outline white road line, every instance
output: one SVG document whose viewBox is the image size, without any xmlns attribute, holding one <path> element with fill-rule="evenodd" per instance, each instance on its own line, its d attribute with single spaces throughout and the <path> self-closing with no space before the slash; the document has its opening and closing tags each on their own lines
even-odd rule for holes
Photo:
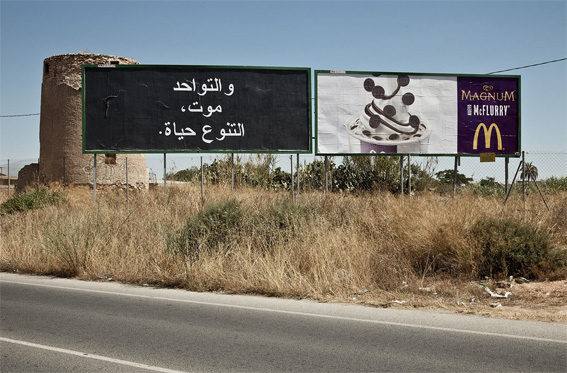
<svg viewBox="0 0 567 373">
<path fill-rule="evenodd" d="M 16 284 L 77 291 L 102 294 L 123 296 L 156 300 L 162 300 L 174 302 L 204 305 L 240 309 L 263 312 L 269 312 L 310 317 L 331 319 L 394 326 L 440 331 L 469 334 L 504 338 L 556 343 L 567 344 L 567 340 L 562 340 L 519 335 L 506 334 L 489 332 L 433 326 L 366 319 L 354 318 L 343 316 L 326 315 L 322 314 L 283 310 L 228 304 L 172 298 L 115 292 L 90 289 L 83 289 L 79 288 L 21 282 L 0 280 L 0 282 Z"/>
<path fill-rule="evenodd" d="M 94 354 L 90 354 L 82 352 L 33 343 L 1 337 L 0 336 L 0 341 L 8 343 L 16 344 L 41 349 L 61 353 L 98 360 L 134 367 L 158 372 L 169 373 L 183 373 L 182 371 L 172 370 L 170 369 L 153 366 L 108 357 Z"/>
</svg>

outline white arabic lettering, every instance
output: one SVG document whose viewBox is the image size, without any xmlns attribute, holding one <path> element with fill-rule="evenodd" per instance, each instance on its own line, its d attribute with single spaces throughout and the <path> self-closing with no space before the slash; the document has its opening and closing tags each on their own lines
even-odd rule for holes
<svg viewBox="0 0 567 373">
<path fill-rule="evenodd" d="M 177 87 L 173 87 L 173 90 L 176 91 L 195 91 L 195 85 L 196 87 L 195 80 L 194 78 L 192 81 L 192 87 L 187 83 L 184 82 L 180 84 L 178 80 L 177 83 L 176 81 Z"/>
<path fill-rule="evenodd" d="M 207 118 L 211 116 L 214 112 L 222 112 L 222 107 L 219 105 L 215 108 L 209 105 L 207 109 L 208 111 L 208 116 L 207 114 L 203 114 L 203 116 L 207 117 Z"/>
<path fill-rule="evenodd" d="M 200 96 L 204 96 L 209 92 L 222 92 L 222 86 L 222 82 L 220 78 L 208 78 L 205 83 L 199 85 L 195 80 L 195 77 L 190 81 L 186 80 L 185 82 L 181 82 L 177 81 L 176 84 L 173 88 L 174 91 L 178 91 L 197 92 Z M 227 96 L 232 96 L 234 92 L 234 84 L 228 84 L 228 92 L 223 92 Z"/>
<path fill-rule="evenodd" d="M 208 143 L 210 143 L 214 141 L 209 139 L 204 138 L 206 137 L 204 136 L 213 131 L 210 125 L 206 125 L 201 129 L 203 129 L 203 133 L 202 138 L 203 142 Z"/>
</svg>

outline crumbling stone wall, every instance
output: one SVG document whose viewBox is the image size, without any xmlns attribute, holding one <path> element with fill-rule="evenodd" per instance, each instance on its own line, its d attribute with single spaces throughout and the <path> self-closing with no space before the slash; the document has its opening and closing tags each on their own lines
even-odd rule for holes
<svg viewBox="0 0 567 373">
<path fill-rule="evenodd" d="M 39 166 L 36 162 L 25 166 L 19 170 L 16 185 L 16 192 L 24 192 L 26 188 L 30 186 L 37 185 L 39 180 L 38 177 Z"/>
<path fill-rule="evenodd" d="M 68 54 L 52 56 L 44 60 L 41 102 L 40 133 L 40 150 L 39 169 L 41 181 L 47 183 L 54 181 L 79 184 L 92 184 L 94 175 L 94 155 L 82 153 L 82 64 L 139 64 L 135 60 L 127 58 L 100 54 L 81 53 L 79 54 Z M 97 184 L 124 184 L 126 178 L 125 155 L 110 155 L 98 154 L 97 159 Z M 145 161 L 145 154 L 128 154 L 128 174 L 129 184 L 139 187 L 148 188 L 148 173 Z"/>
</svg>

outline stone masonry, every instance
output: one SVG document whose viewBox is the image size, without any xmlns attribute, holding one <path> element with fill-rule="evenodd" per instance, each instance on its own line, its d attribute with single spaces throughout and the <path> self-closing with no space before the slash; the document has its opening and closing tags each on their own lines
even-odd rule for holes
<svg viewBox="0 0 567 373">
<path fill-rule="evenodd" d="M 82 64 L 139 64 L 135 60 L 127 58 L 107 55 L 84 53 L 52 56 L 44 60 L 41 102 L 40 133 L 40 149 L 39 170 L 41 182 L 45 183 L 56 182 L 64 182 L 74 184 L 93 184 L 94 168 L 94 154 L 82 154 Z M 128 179 L 130 186 L 145 189 L 148 185 L 148 172 L 143 154 L 98 154 L 96 158 L 96 168 L 97 184 L 125 185 L 126 177 L 126 156 L 128 160 Z"/>
</svg>

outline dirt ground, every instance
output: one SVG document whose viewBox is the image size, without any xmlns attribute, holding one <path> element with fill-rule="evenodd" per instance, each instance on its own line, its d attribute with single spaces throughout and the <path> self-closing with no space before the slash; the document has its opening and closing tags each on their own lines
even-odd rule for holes
<svg viewBox="0 0 567 373">
<path fill-rule="evenodd" d="M 555 281 L 527 282 L 522 284 L 506 282 L 495 282 L 489 281 L 485 283 L 471 282 L 466 285 L 461 285 L 461 291 L 447 293 L 442 286 L 430 286 L 409 291 L 392 292 L 385 296 L 374 297 L 372 289 L 352 294 L 349 301 L 356 304 L 363 304 L 375 307 L 407 309 L 425 309 L 433 311 L 442 311 L 493 318 L 567 323 L 567 280 Z"/>
<path fill-rule="evenodd" d="M 511 283 L 500 284 L 492 283 L 485 284 L 471 283 L 469 287 L 476 287 L 473 297 L 456 301 L 452 298 L 441 299 L 437 302 L 433 301 L 434 296 L 429 295 L 429 300 L 422 302 L 425 309 L 442 309 L 452 312 L 495 318 L 567 323 L 567 280 L 557 281 L 530 282 L 521 284 Z M 402 306 L 397 304 L 393 306 Z"/>
<path fill-rule="evenodd" d="M 472 313 L 485 316 L 513 319 L 528 319 L 540 321 L 555 322 L 567 322 L 567 280 L 559 281 L 533 282 L 521 284 L 516 284 L 511 288 L 504 289 L 512 293 L 506 298 L 493 298 L 487 293 L 488 298 L 484 299 L 481 306 Z M 503 288 L 499 292 L 505 292 Z"/>
</svg>

